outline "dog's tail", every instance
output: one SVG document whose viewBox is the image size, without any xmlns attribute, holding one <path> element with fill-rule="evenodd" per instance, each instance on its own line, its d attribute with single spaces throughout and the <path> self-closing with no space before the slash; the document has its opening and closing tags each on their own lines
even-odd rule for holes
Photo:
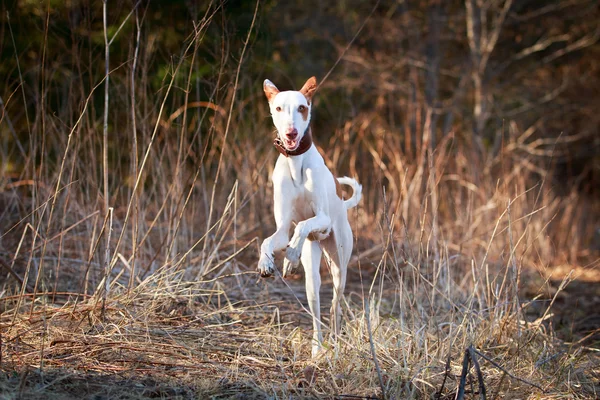
<svg viewBox="0 0 600 400">
<path fill-rule="evenodd" d="M 352 178 L 346 177 L 341 177 L 337 179 L 340 184 L 351 186 L 353 189 L 353 196 L 349 199 L 344 201 L 344 204 L 347 210 L 354 207 L 357 206 L 362 196 L 362 185 L 359 184 L 357 180 Z"/>
</svg>

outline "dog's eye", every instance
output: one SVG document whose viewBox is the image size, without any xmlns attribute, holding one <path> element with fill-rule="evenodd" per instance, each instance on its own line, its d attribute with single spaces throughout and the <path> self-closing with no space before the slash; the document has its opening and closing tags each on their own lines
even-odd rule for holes
<svg viewBox="0 0 600 400">
<path fill-rule="evenodd" d="M 306 110 L 306 106 L 302 105 L 301 104 L 298 108 L 299 113 L 300 112 L 304 112 Z"/>
<path fill-rule="evenodd" d="M 277 108 L 276 106 L 276 111 L 279 112 L 282 110 L 280 106 L 278 106 Z"/>
</svg>

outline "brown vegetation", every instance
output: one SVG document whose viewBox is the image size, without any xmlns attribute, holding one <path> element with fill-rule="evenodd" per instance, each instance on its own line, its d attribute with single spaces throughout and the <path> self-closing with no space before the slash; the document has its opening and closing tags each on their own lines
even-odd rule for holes
<svg viewBox="0 0 600 400">
<path fill-rule="evenodd" d="M 599 10 L 594 1 L 430 1 L 424 2 L 353 2 L 324 6 L 319 2 L 191 5 L 185 2 L 169 5 L 121 2 L 90 6 L 49 1 L 44 8 L 26 3 L 3 5 L 0 39 L 0 277 L 0 395 L 9 398 L 318 398 L 454 398 L 457 392 L 467 398 L 596 398 L 600 392 L 599 325 L 600 177 L 600 113 Z M 357 239 L 345 298 L 342 339 L 319 360 L 310 360 L 310 319 L 304 308 L 303 279 L 261 280 L 255 270 L 259 239 L 272 230 L 270 173 L 277 155 L 261 87 L 263 78 L 289 83 L 288 88 L 314 74 L 323 78 L 339 58 L 340 62 L 314 96 L 313 139 L 333 171 L 358 178 L 364 186 L 363 203 L 349 215 Z M 330 282 L 324 280 L 324 297 L 331 296 Z"/>
</svg>

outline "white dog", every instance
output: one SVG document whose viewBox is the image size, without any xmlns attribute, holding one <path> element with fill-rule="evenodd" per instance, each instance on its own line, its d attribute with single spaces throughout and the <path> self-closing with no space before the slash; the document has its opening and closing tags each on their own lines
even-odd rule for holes
<svg viewBox="0 0 600 400">
<path fill-rule="evenodd" d="M 317 88 L 316 78 L 311 76 L 300 91 L 279 91 L 271 81 L 265 79 L 263 89 L 268 100 L 273 122 L 278 131 L 274 145 L 280 153 L 273 173 L 274 195 L 274 212 L 277 228 L 274 234 L 263 241 L 258 266 L 261 276 L 271 276 L 276 270 L 273 257 L 274 251 L 286 249 L 283 272 L 283 278 L 296 267 L 301 259 L 305 272 L 307 299 L 313 319 L 313 333 L 312 356 L 316 356 L 321 348 L 322 340 L 319 291 L 321 282 L 320 263 L 323 249 L 329 262 L 334 288 L 334 293 L 331 310 L 331 322 L 336 336 L 340 333 L 341 314 L 340 299 L 344 291 L 347 269 L 353 246 L 353 236 L 346 212 L 360 202 L 362 187 L 354 178 L 335 178 L 327 167 L 321 155 L 313 144 L 310 123 L 312 98 Z M 352 186 L 354 195 L 346 201 L 342 199 L 340 184 Z M 295 223 L 293 237 L 288 238 Z"/>
</svg>

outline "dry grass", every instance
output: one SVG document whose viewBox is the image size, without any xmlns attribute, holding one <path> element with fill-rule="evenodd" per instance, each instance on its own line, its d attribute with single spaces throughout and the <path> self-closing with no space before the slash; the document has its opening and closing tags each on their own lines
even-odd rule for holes
<svg viewBox="0 0 600 400">
<path fill-rule="evenodd" d="M 152 94 L 145 67 L 151 62 L 147 51 L 138 52 L 127 73 L 110 78 L 107 142 L 101 141 L 103 100 L 93 96 L 104 80 L 91 89 L 82 76 L 58 113 L 40 106 L 31 122 L 31 141 L 13 148 L 28 149 L 19 165 L 3 165 L 0 181 L 0 258 L 4 282 L 0 289 L 0 391 L 2 398 L 373 398 L 455 398 L 463 374 L 466 398 L 482 398 L 475 366 L 467 376 L 461 372 L 467 349 L 480 366 L 487 398 L 598 398 L 600 369 L 597 328 L 578 331 L 570 343 L 556 335 L 553 314 L 578 261 L 589 260 L 585 273 L 597 272 L 596 253 L 582 245 L 582 237 L 591 233 L 583 205 L 589 204 L 574 191 L 564 197 L 549 184 L 549 164 L 530 155 L 540 148 L 526 144 L 526 133 L 512 132 L 499 155 L 483 155 L 467 133 L 449 135 L 433 149 L 425 132 L 415 151 L 404 150 L 402 140 L 374 115 L 360 115 L 335 132 L 330 141 L 317 139 L 329 165 L 344 174 L 359 176 L 365 187 L 363 204 L 349 215 L 357 238 L 344 305 L 343 334 L 338 343 L 328 343 L 321 359 L 310 360 L 310 319 L 304 307 L 303 280 L 260 280 L 255 270 L 259 240 L 272 230 L 269 173 L 276 157 L 263 133 L 270 132 L 260 88 L 242 77 L 244 68 L 224 62 L 211 99 L 192 99 L 194 57 L 211 19 L 210 9 L 182 49 L 182 57 L 165 76 L 161 92 Z M 549 276 L 557 265 L 567 269 L 566 285 L 554 283 Z M 326 277 L 322 288 L 324 309 L 331 296 L 331 285 Z M 17 99 L 6 101 L 7 116 L 20 106 Z M 561 145 L 561 141 L 543 142 L 545 152 Z M 239 99 L 242 92 L 258 94 Z"/>
<path fill-rule="evenodd" d="M 16 312 L 17 297 L 3 298 L 2 329 L 2 388 L 9 398 L 135 398 L 158 397 L 203 398 L 326 397 L 421 398 L 439 394 L 441 399 L 453 397 L 461 374 L 462 352 L 471 345 L 498 364 L 500 369 L 479 357 L 489 398 L 501 397 L 589 398 L 597 395 L 598 355 L 579 345 L 568 345 L 553 337 L 540 320 L 523 325 L 505 299 L 490 305 L 485 302 L 485 275 L 477 271 L 460 285 L 433 288 L 423 276 L 414 284 L 405 282 L 376 290 L 371 296 L 370 312 L 366 313 L 361 300 L 368 296 L 356 282 L 348 289 L 343 337 L 337 345 L 330 344 L 322 359 L 310 360 L 310 322 L 293 294 L 302 299 L 302 282 L 294 281 L 288 286 L 279 281 L 256 284 L 256 275 L 246 273 L 224 276 L 211 282 L 187 283 L 179 274 L 166 270 L 151 276 L 127 294 L 124 285 L 108 300 L 103 314 L 100 297 L 83 297 L 72 294 L 38 296 L 32 308 L 31 295 L 21 299 L 21 312 Z M 367 314 L 370 318 L 375 353 L 381 369 L 381 386 L 370 348 Z M 408 270 L 404 278 L 410 281 L 416 276 Z"/>
</svg>

